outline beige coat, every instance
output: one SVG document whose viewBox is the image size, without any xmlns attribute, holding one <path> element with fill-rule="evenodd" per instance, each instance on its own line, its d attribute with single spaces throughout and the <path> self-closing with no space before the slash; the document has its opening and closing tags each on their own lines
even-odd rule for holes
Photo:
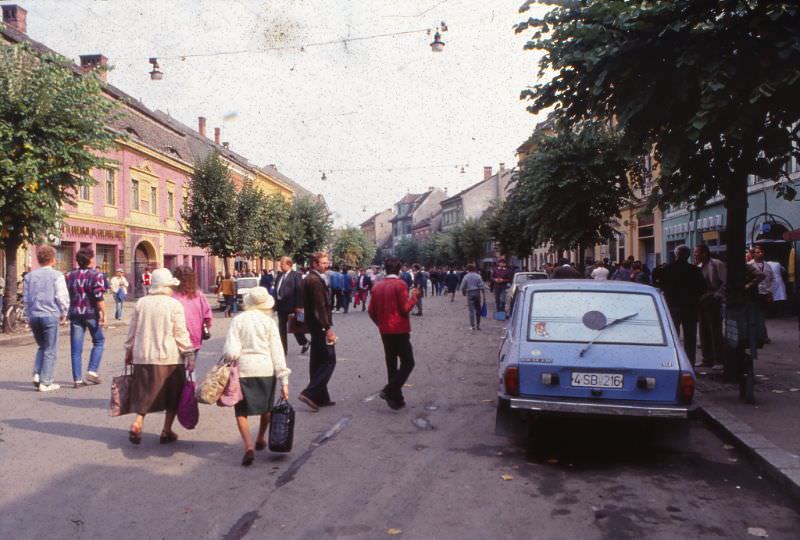
<svg viewBox="0 0 800 540">
<path fill-rule="evenodd" d="M 224 346 L 223 353 L 227 360 L 238 360 L 240 378 L 275 376 L 280 385 L 287 385 L 290 372 L 286 365 L 284 352 L 277 324 L 274 318 L 257 309 L 250 309 L 236 316 L 231 323 Z"/>
<path fill-rule="evenodd" d="M 166 294 L 151 294 L 138 300 L 130 324 L 129 332 L 125 344 L 126 353 L 132 352 L 134 364 L 173 365 L 181 363 L 180 355 L 194 351 L 186 326 L 184 310 L 180 302 Z"/>
</svg>

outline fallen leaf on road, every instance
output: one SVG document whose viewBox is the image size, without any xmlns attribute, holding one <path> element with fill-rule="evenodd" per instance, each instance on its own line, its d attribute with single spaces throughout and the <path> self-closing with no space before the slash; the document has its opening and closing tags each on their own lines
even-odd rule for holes
<svg viewBox="0 0 800 540">
<path fill-rule="evenodd" d="M 403 386 L 407 388 L 411 388 L 415 385 L 411 384 L 404 384 Z"/>
<path fill-rule="evenodd" d="M 555 464 L 559 463 L 559 460 L 554 458 L 552 458 L 545 461 L 549 464 Z"/>
<path fill-rule="evenodd" d="M 800 388 L 790 388 L 789 391 L 792 392 L 796 392 L 800 391 Z"/>
<path fill-rule="evenodd" d="M 386 534 L 394 536 L 402 534 L 402 530 L 398 528 L 390 528 L 386 530 Z"/>
<path fill-rule="evenodd" d="M 502 451 L 498 451 L 496 454 L 496 455 L 501 456 L 503 456 L 504 455 Z"/>
<path fill-rule="evenodd" d="M 780 394 L 785 393 L 785 391 L 783 390 L 773 389 L 775 390 L 772 390 L 773 393 Z"/>
<path fill-rule="evenodd" d="M 723 447 L 726 450 L 732 450 L 735 448 L 732 445 L 724 444 Z"/>
<path fill-rule="evenodd" d="M 729 461 L 733 463 L 737 463 L 738 461 L 738 459 L 736 458 L 728 458 Z"/>
<path fill-rule="evenodd" d="M 758 527 L 748 527 L 747 532 L 749 534 L 756 537 L 762 538 L 766 538 L 769 536 L 766 530 L 762 528 Z"/>
<path fill-rule="evenodd" d="M 482 402 L 480 403 L 494 403 L 494 400 L 490 399 L 485 399 L 480 401 Z"/>
<path fill-rule="evenodd" d="M 507 474 L 503 474 L 502 476 L 501 474 L 501 479 L 505 481 L 509 481 L 513 480 L 513 476 Z"/>
</svg>

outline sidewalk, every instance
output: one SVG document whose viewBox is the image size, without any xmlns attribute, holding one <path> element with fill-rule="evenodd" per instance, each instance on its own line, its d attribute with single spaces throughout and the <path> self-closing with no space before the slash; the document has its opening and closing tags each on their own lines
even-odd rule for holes
<svg viewBox="0 0 800 540">
<path fill-rule="evenodd" d="M 722 382 L 721 371 L 697 367 L 697 402 L 700 406 L 703 418 L 741 449 L 766 473 L 788 488 L 796 498 L 800 498 L 800 354 L 797 317 L 786 317 L 778 319 L 767 319 L 767 327 L 771 342 L 759 351 L 759 358 L 755 365 L 756 382 L 755 391 L 756 405 L 749 405 L 740 401 L 738 385 Z"/>
</svg>

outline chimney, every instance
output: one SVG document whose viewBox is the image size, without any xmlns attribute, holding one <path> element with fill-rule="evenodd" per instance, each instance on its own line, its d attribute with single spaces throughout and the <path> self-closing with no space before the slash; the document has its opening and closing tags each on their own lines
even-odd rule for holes
<svg viewBox="0 0 800 540">
<path fill-rule="evenodd" d="M 206 136 L 206 118 L 202 116 L 201 116 L 199 117 L 198 118 L 198 132 L 200 133 L 201 137 L 205 138 Z"/>
<path fill-rule="evenodd" d="M 230 143 L 226 141 L 227 142 L 222 142 L 222 146 L 226 148 L 227 149 L 229 149 L 230 145 Z"/>
<path fill-rule="evenodd" d="M 499 165 L 499 172 L 502 173 L 505 171 L 505 164 L 504 162 L 500 162 Z"/>
<path fill-rule="evenodd" d="M 5 24 L 24 34 L 27 34 L 27 11 L 21 7 L 16 5 L 2 5 L 2 19 Z"/>
<path fill-rule="evenodd" d="M 492 167 L 490 166 L 485 166 L 484 169 L 484 180 L 488 180 L 492 175 Z"/>
<path fill-rule="evenodd" d="M 109 59 L 101 54 L 93 54 L 91 55 L 80 55 L 80 63 L 83 73 L 88 73 L 94 71 L 96 71 L 98 78 L 105 82 L 107 81 L 107 74 L 108 72 L 106 68 Z M 97 67 L 104 68 L 98 70 Z"/>
<path fill-rule="evenodd" d="M 219 127 L 214 128 L 214 138 L 215 144 L 220 145 L 220 141 L 221 131 Z"/>
</svg>

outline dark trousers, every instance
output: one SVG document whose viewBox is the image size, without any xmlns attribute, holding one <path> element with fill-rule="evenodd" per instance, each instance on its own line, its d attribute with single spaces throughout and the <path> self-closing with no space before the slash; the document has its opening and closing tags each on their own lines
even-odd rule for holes
<svg viewBox="0 0 800 540">
<path fill-rule="evenodd" d="M 344 313 L 348 313 L 351 301 L 352 292 L 343 290 L 341 296 L 341 300 L 342 304 L 341 306 L 343 309 Z"/>
<path fill-rule="evenodd" d="M 288 336 L 287 329 L 288 325 L 289 313 L 283 313 L 278 310 L 278 320 L 279 332 L 282 344 L 286 355 L 288 352 Z M 294 336 L 299 346 L 304 346 L 308 344 L 308 340 L 304 333 L 295 333 Z"/>
<path fill-rule="evenodd" d="M 680 333 L 683 339 L 684 349 L 688 358 L 692 365 L 695 365 L 697 344 L 697 330 L 698 312 L 695 307 L 678 307 L 674 308 L 670 308 L 670 313 L 676 328 Z"/>
<path fill-rule="evenodd" d="M 387 369 L 388 382 L 383 390 L 388 396 L 403 403 L 402 388 L 415 366 L 412 347 L 410 341 L 410 334 L 404 333 L 402 334 L 381 334 L 381 338 L 384 346 L 385 358 Z"/>
<path fill-rule="evenodd" d="M 331 401 L 328 391 L 327 385 L 333 374 L 336 363 L 336 359 L 335 346 L 327 346 L 326 341 L 325 332 L 318 330 L 311 330 L 311 343 L 309 365 L 310 380 L 307 387 L 301 392 L 318 405 L 323 405 Z"/>
<path fill-rule="evenodd" d="M 723 339 L 722 330 L 721 299 L 717 298 L 712 294 L 707 293 L 701 296 L 698 310 L 700 337 L 703 356 L 703 363 L 708 364 L 721 364 L 723 361 Z"/>
<path fill-rule="evenodd" d="M 332 301 L 333 309 L 338 310 L 342 309 L 342 293 L 341 289 L 332 289 Z"/>
</svg>

